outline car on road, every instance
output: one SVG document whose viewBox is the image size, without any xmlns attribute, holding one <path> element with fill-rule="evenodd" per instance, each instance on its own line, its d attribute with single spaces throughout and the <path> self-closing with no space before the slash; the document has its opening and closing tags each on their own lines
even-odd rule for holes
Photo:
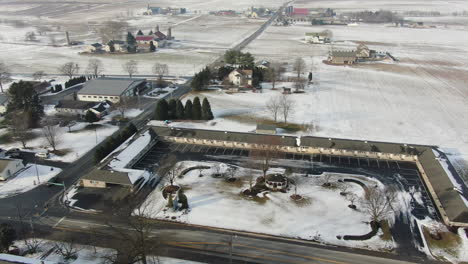
<svg viewBox="0 0 468 264">
<path fill-rule="evenodd" d="M 37 152 L 36 154 L 35 152 L 35 157 L 41 159 L 47 159 L 49 157 L 49 153 L 47 152 Z"/>
</svg>

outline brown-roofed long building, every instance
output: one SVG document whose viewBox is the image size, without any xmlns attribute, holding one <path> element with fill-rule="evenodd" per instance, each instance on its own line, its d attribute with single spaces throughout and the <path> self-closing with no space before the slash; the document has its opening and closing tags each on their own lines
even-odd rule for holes
<svg viewBox="0 0 468 264">
<path fill-rule="evenodd" d="M 230 148 L 251 149 L 263 144 L 274 145 L 279 151 L 304 154 L 320 154 L 332 156 L 351 157 L 392 161 L 404 161 L 416 164 L 422 181 L 426 187 L 442 219 L 446 225 L 458 227 L 468 227 L 468 208 L 465 203 L 463 194 L 459 190 L 455 189 L 451 179 L 455 176 L 456 172 L 447 170 L 440 162 L 444 162 L 449 165 L 449 161 L 442 157 L 436 146 L 414 145 L 406 145 L 408 144 L 356 140 L 307 136 L 301 137 L 222 131 L 194 129 L 173 128 L 149 123 L 159 140 L 178 143 Z"/>
<path fill-rule="evenodd" d="M 357 56 L 356 51 L 343 51 L 335 50 L 331 52 L 329 56 L 328 61 L 333 64 L 345 64 L 343 65 L 349 64 L 353 64 L 356 62 Z"/>
</svg>

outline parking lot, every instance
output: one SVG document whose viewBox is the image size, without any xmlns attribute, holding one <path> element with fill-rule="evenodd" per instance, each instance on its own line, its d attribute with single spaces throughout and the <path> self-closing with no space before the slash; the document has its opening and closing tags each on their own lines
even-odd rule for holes
<svg viewBox="0 0 468 264">
<path fill-rule="evenodd" d="M 380 160 L 369 158 L 347 157 L 342 157 L 318 154 L 314 155 L 295 153 L 286 153 L 280 159 L 284 161 L 277 162 L 278 166 L 284 167 L 299 168 L 306 173 L 311 174 L 319 174 L 323 172 L 333 172 L 340 173 L 359 174 L 377 178 L 383 183 L 389 186 L 393 186 L 398 189 L 403 189 L 411 194 L 415 190 L 421 192 L 423 204 L 418 204 L 414 198 L 412 204 L 413 209 L 412 212 L 415 216 L 422 219 L 428 215 L 438 220 L 436 211 L 423 183 L 420 178 L 418 169 L 414 163 L 409 162 Z M 167 155 L 176 155 L 179 160 L 218 161 L 234 164 L 242 166 L 249 156 L 249 150 L 231 148 L 215 147 L 190 144 L 186 144 L 163 142 L 159 142 L 133 166 L 137 169 L 151 169 L 159 166 L 159 161 Z"/>
</svg>

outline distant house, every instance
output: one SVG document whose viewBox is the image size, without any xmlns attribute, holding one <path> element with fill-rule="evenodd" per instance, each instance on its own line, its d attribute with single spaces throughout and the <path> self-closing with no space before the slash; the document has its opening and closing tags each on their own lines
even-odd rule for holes
<svg viewBox="0 0 468 264">
<path fill-rule="evenodd" d="M 85 116 L 87 111 L 91 111 L 96 114 L 99 119 L 108 114 L 109 103 L 103 102 L 99 102 L 81 101 L 65 100 L 61 100 L 55 107 L 56 112 L 60 114 L 67 115 L 78 116 L 76 117 L 82 118 Z"/>
<path fill-rule="evenodd" d="M 119 40 L 111 40 L 105 45 L 104 49 L 106 52 L 126 52 L 127 50 L 127 45 L 125 41 Z M 113 51 L 112 50 L 113 48 Z"/>
<path fill-rule="evenodd" d="M 136 41 L 138 45 L 143 44 L 147 44 L 149 45 L 151 41 L 154 41 L 155 36 L 149 36 L 139 35 L 141 36 L 136 36 Z"/>
<path fill-rule="evenodd" d="M 233 70 L 228 76 L 228 80 L 234 85 L 240 86 L 244 86 L 248 85 L 252 86 L 252 79 L 253 71 L 251 70 L 245 70 L 235 69 L 237 70 Z"/>
<path fill-rule="evenodd" d="M 309 9 L 305 8 L 293 8 L 291 15 L 296 16 L 305 16 L 309 15 Z"/>
<path fill-rule="evenodd" d="M 4 158 L 0 159 L 0 180 L 4 181 L 6 180 L 17 173 L 25 167 L 22 160 L 18 159 L 7 159 Z"/>
<path fill-rule="evenodd" d="M 167 36 L 158 29 L 155 33 L 154 31 L 155 38 L 154 36 L 154 40 L 163 41 L 161 40 L 166 40 L 167 38 Z"/>
<path fill-rule="evenodd" d="M 342 64 L 344 65 L 353 64 L 355 63 L 357 58 L 356 51 L 343 51 L 335 50 L 331 52 L 327 61 L 333 64 Z"/>
<path fill-rule="evenodd" d="M 67 100 L 61 100 L 55 107 L 56 112 L 60 114 L 76 116 L 81 118 L 85 116 L 87 111 L 91 108 L 95 106 L 96 106 L 96 102 L 81 101 Z"/>
<path fill-rule="evenodd" d="M 102 51 L 103 45 L 99 43 L 94 43 L 92 44 L 91 44 L 86 47 L 86 51 L 92 53 L 98 52 Z"/>
<path fill-rule="evenodd" d="M 4 115 L 2 114 L 6 113 L 6 109 L 10 98 L 5 94 L 0 94 L 0 115 Z"/>
<path fill-rule="evenodd" d="M 356 52 L 356 56 L 359 58 L 369 58 L 371 54 L 371 52 L 369 48 L 365 45 L 364 44 L 360 44 L 357 48 Z"/>
<path fill-rule="evenodd" d="M 256 131 L 257 134 L 276 134 L 276 126 L 272 125 L 264 124 L 257 124 Z"/>
<path fill-rule="evenodd" d="M 120 79 L 108 78 L 99 78 L 90 80 L 84 83 L 83 87 L 78 93 L 78 100 L 83 101 L 97 102 L 108 101 L 112 103 L 119 103 L 122 96 L 132 97 L 136 95 L 138 90 L 139 91 L 143 90 L 146 86 L 146 81 L 144 80 Z"/>
<path fill-rule="evenodd" d="M 305 33 L 305 41 L 309 43 L 318 44 L 330 43 L 331 41 L 326 32 L 321 32 L 317 33 Z"/>
<path fill-rule="evenodd" d="M 150 7 L 148 4 L 147 11 L 143 14 L 148 15 L 155 15 L 160 13 L 161 9 L 160 7 Z"/>
</svg>

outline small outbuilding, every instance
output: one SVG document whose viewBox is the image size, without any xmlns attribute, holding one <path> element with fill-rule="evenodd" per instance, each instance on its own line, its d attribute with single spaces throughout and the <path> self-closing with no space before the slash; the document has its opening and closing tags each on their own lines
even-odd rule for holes
<svg viewBox="0 0 468 264">
<path fill-rule="evenodd" d="M 277 173 L 275 174 L 270 174 L 266 175 L 265 180 L 265 186 L 269 189 L 275 191 L 285 190 L 288 186 L 288 180 L 284 175 Z"/>
<path fill-rule="evenodd" d="M 257 134 L 276 134 L 276 126 L 272 125 L 264 124 L 257 124 L 256 131 Z"/>
</svg>

